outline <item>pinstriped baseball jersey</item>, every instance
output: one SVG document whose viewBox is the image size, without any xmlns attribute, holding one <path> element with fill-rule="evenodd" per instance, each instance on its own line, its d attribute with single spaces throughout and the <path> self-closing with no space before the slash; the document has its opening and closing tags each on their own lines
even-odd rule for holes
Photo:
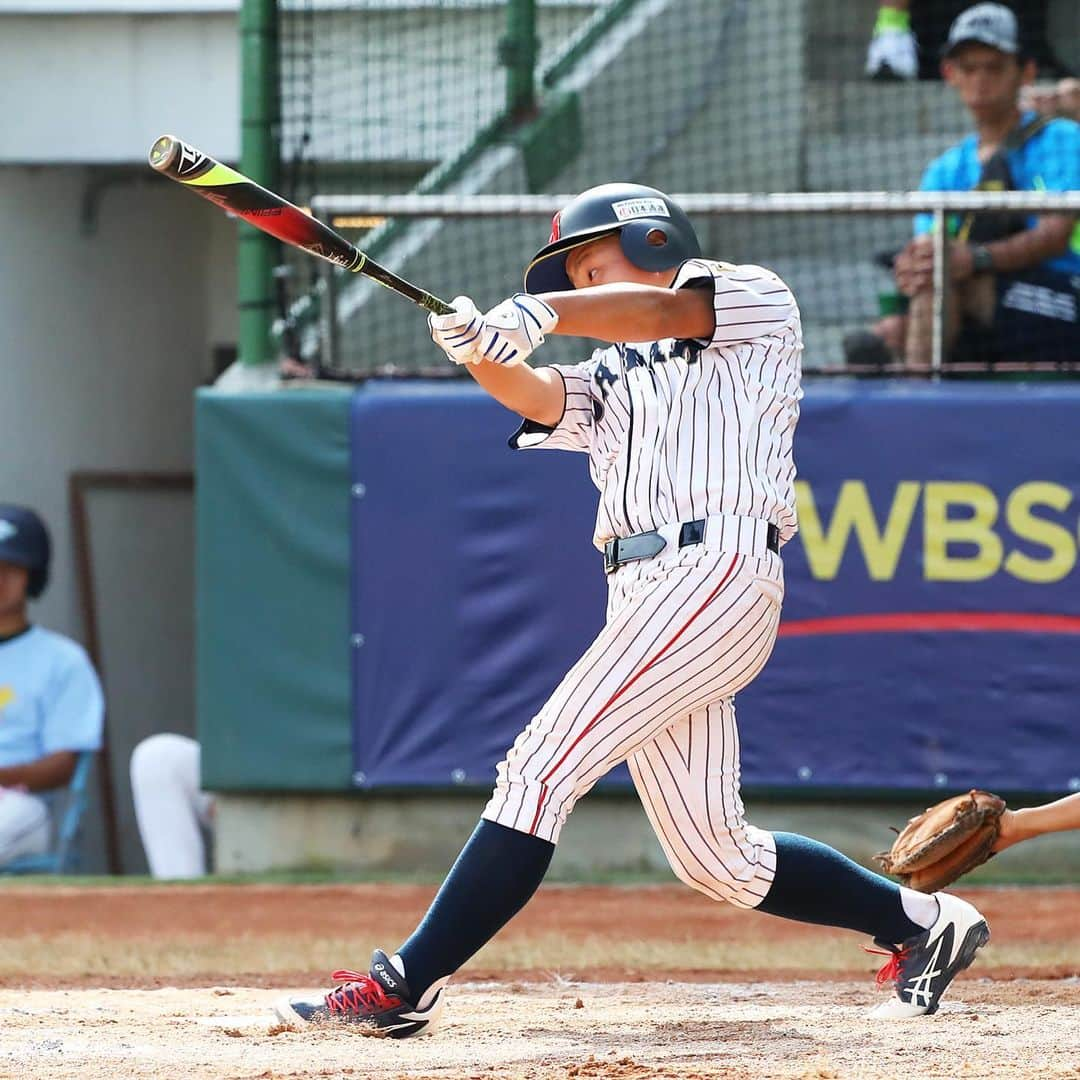
<svg viewBox="0 0 1080 1080">
<path fill-rule="evenodd" d="M 665 523 L 695 520 L 721 514 L 765 519 L 778 527 L 782 544 L 796 532 L 792 439 L 799 412 L 802 340 L 799 309 L 789 288 L 774 273 L 762 267 L 693 259 L 682 264 L 672 286 L 712 289 L 717 326 L 710 340 L 665 339 L 658 342 L 621 344 L 596 350 L 588 361 L 577 365 L 554 365 L 566 383 L 566 412 L 554 430 L 527 420 L 511 440 L 512 447 L 578 450 L 589 454 L 591 477 L 601 491 L 594 538 L 600 548 L 606 539 L 655 529 Z"/>
</svg>

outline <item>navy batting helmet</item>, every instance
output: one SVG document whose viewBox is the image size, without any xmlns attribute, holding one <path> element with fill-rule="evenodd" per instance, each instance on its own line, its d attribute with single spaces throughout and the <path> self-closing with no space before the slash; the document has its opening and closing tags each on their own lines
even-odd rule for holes
<svg viewBox="0 0 1080 1080">
<path fill-rule="evenodd" d="M 633 265 L 643 270 L 659 271 L 675 267 L 685 260 L 700 255 L 700 247 L 692 225 L 683 210 L 664 193 L 654 188 L 628 183 L 612 183 L 591 188 L 579 195 L 554 217 L 548 244 L 537 253 L 525 271 L 525 290 L 531 294 L 574 289 L 565 269 L 567 255 L 572 249 L 608 234 L 618 233 L 623 251 Z"/>
<path fill-rule="evenodd" d="M 47 585 L 51 552 L 49 533 L 42 519 L 31 509 L 16 505 L 0 504 L 0 560 L 29 569 L 29 575 L 27 592 L 32 599 L 41 595 Z"/>
</svg>

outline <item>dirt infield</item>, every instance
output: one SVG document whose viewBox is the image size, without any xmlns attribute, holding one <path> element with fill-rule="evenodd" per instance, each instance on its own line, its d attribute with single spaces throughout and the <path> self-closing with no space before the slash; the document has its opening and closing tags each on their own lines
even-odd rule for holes
<svg viewBox="0 0 1080 1080">
<path fill-rule="evenodd" d="M 350 1031 L 291 1032 L 269 1026 L 265 1010 L 272 993 L 263 989 L 54 992 L 0 993 L 0 1078 L 145 1078 L 243 1080 L 356 1077 L 371 1080 L 609 1080 L 703 1080 L 707 1078 L 836 1077 L 1077 1077 L 1080 1064 L 1080 1039 L 1076 1017 L 1080 988 L 1040 982 L 1004 986 L 969 982 L 937 1016 L 901 1024 L 867 1020 L 864 1013 L 876 996 L 867 985 L 806 983 L 638 984 L 463 985 L 455 991 L 443 1029 L 434 1036 L 400 1042 L 364 1037 Z"/>
<path fill-rule="evenodd" d="M 855 935 L 794 924 L 712 903 L 682 887 L 550 887 L 464 970 L 452 989 L 445 1028 L 437 1037 L 401 1042 L 368 1038 L 349 1031 L 292 1032 L 275 1029 L 268 1006 L 282 990 L 323 986 L 333 966 L 364 966 L 373 945 L 395 945 L 420 916 L 434 889 L 414 886 L 212 886 L 72 889 L 10 886 L 0 892 L 0 1078 L 125 1077 L 260 1079 L 334 1077 L 554 1080 L 746 1077 L 1080 1077 L 1080 891 L 1068 889 L 978 889 L 964 893 L 986 913 L 995 936 L 975 967 L 957 981 L 938 1016 L 905 1023 L 870 1022 L 864 1014 L 880 997 L 872 978 L 880 958 L 865 955 Z"/>
</svg>

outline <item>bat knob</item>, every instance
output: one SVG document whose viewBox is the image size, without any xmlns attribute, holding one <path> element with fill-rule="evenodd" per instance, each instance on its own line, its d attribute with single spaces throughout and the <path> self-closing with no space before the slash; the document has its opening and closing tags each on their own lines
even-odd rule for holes
<svg viewBox="0 0 1080 1080">
<path fill-rule="evenodd" d="M 173 162 L 180 148 L 180 140 L 170 135 L 163 135 L 154 142 L 149 152 L 148 159 L 150 166 L 156 170 L 161 171 L 168 169 Z"/>
</svg>

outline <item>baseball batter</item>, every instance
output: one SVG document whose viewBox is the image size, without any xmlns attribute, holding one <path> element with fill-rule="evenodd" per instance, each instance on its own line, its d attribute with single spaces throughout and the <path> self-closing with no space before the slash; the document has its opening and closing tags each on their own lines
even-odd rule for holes
<svg viewBox="0 0 1080 1080">
<path fill-rule="evenodd" d="M 614 765 L 626 760 L 640 798 L 674 871 L 685 883 L 718 900 L 807 922 L 845 927 L 873 936 L 890 957 L 878 980 L 895 982 L 895 995 L 874 1010 L 881 1017 L 910 1017 L 933 1013 L 945 988 L 990 936 L 985 921 L 971 905 L 947 894 L 925 895 L 896 885 L 809 838 L 755 828 L 744 818 L 734 697 L 762 671 L 775 642 L 783 594 L 781 547 L 796 531 L 792 443 L 799 412 L 802 340 L 799 309 L 788 286 L 770 270 L 703 259 L 688 216 L 663 192 L 635 185 L 611 184 L 587 190 L 555 216 L 551 236 L 526 269 L 525 289 L 482 315 L 464 296 L 454 301 L 455 314 L 429 318 L 433 340 L 496 399 L 525 418 L 510 445 L 582 451 L 600 493 L 595 535 L 610 583 L 606 625 L 498 765 L 496 787 L 477 827 L 416 932 L 392 955 L 376 950 L 369 972 L 337 971 L 339 987 L 313 1000 L 287 999 L 276 1010 L 288 1023 L 330 1019 L 376 1026 L 395 1038 L 428 1032 L 439 1014 L 447 980 L 525 904 L 540 884 L 573 805 Z M 609 341 L 577 366 L 532 367 L 525 361 L 550 333 Z"/>
</svg>

